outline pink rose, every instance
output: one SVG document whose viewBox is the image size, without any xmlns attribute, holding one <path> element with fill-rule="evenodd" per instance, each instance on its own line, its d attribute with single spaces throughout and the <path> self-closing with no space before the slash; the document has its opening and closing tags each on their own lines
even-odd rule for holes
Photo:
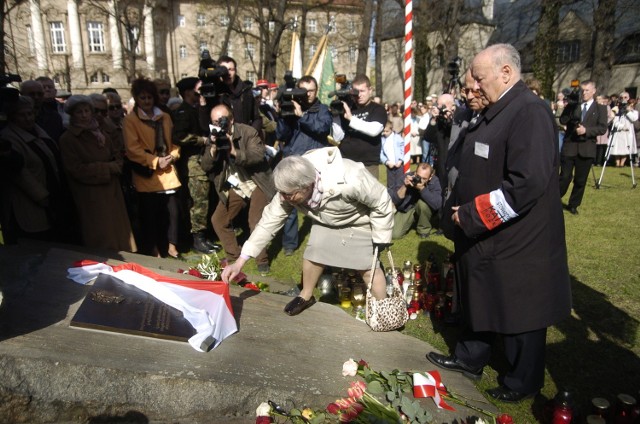
<svg viewBox="0 0 640 424">
<path fill-rule="evenodd" d="M 358 368 L 358 364 L 352 359 L 351 358 L 343 364 L 342 375 L 345 376 L 352 376 L 352 377 L 357 375 Z"/>
</svg>

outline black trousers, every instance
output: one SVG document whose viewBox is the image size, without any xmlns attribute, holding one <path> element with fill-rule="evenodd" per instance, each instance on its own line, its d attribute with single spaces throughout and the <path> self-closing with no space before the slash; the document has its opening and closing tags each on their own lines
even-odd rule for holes
<svg viewBox="0 0 640 424">
<path fill-rule="evenodd" d="M 163 256 L 167 256 L 168 242 L 177 245 L 178 241 L 178 218 L 179 210 L 178 193 L 152 193 L 138 192 L 139 206 L 139 214 L 141 234 L 142 239 L 139 244 L 143 253 L 149 255 L 154 255 L 156 250 Z"/>
<path fill-rule="evenodd" d="M 510 369 L 503 378 L 502 384 L 510 389 L 521 393 L 530 394 L 538 391 L 544 386 L 545 353 L 547 328 L 517 334 L 502 334 L 506 357 L 510 365 Z M 486 366 L 489 362 L 493 343 L 498 333 L 490 332 L 474 332 L 467 330 L 458 342 L 455 348 L 455 356 L 470 367 L 479 368 Z"/>
<path fill-rule="evenodd" d="M 578 156 L 571 157 L 561 156 L 561 167 L 559 181 L 561 198 L 565 195 L 572 180 L 573 180 L 573 188 L 568 203 L 569 208 L 577 208 L 581 204 L 592 163 L 594 158 L 586 158 Z"/>
</svg>

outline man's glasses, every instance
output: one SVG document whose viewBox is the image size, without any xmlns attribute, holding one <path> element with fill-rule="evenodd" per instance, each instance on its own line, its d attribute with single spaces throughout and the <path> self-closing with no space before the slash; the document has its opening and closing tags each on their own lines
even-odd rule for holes
<svg viewBox="0 0 640 424">
<path fill-rule="evenodd" d="M 463 91 L 465 94 L 466 95 L 473 94 L 474 96 L 478 96 L 480 95 L 480 91 L 475 89 L 468 88 L 464 88 Z"/>
</svg>

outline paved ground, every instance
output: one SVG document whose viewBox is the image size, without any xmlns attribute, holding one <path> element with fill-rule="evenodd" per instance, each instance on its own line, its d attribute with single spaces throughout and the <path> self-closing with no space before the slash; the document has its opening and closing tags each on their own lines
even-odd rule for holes
<svg viewBox="0 0 640 424">
<path fill-rule="evenodd" d="M 237 286 L 231 286 L 232 303 L 240 331 L 209 353 L 198 353 L 187 344 L 119 334 L 71 328 L 69 322 L 85 296 L 87 288 L 66 279 L 66 270 L 75 260 L 88 259 L 136 262 L 162 273 L 174 271 L 185 264 L 174 260 L 164 260 L 131 254 L 97 255 L 81 248 L 29 243 L 14 247 L 0 247 L 0 282 L 4 298 L 0 315 L 0 422 L 51 423 L 102 422 L 163 423 L 255 423 L 255 407 L 269 399 L 288 407 L 310 405 L 319 408 L 345 395 L 351 379 L 341 376 L 342 363 L 350 358 L 367 360 L 375 370 L 433 370 L 423 355 L 432 348 L 426 343 L 397 332 L 375 333 L 335 305 L 319 303 L 297 317 L 289 317 L 281 311 L 290 298 L 275 294 L 245 290 Z M 484 399 L 470 382 L 457 373 L 442 373 L 444 382 L 453 390 L 470 399 Z M 438 410 L 428 398 L 422 404 L 432 411 L 436 423 L 451 423 L 475 414 L 457 405 L 455 414 Z M 482 403 L 482 408 L 495 410 L 492 406 Z"/>
</svg>

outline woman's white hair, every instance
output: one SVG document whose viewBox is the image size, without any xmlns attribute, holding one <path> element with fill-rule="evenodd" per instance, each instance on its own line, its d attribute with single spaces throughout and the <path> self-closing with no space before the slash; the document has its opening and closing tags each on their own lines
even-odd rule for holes
<svg viewBox="0 0 640 424">
<path fill-rule="evenodd" d="M 281 192 L 289 193 L 296 190 L 300 190 L 309 187 L 315 183 L 316 175 L 316 171 L 314 165 L 307 159 L 301 156 L 294 155 L 283 159 L 276 167 L 273 172 L 274 183 L 277 190 Z"/>
</svg>

